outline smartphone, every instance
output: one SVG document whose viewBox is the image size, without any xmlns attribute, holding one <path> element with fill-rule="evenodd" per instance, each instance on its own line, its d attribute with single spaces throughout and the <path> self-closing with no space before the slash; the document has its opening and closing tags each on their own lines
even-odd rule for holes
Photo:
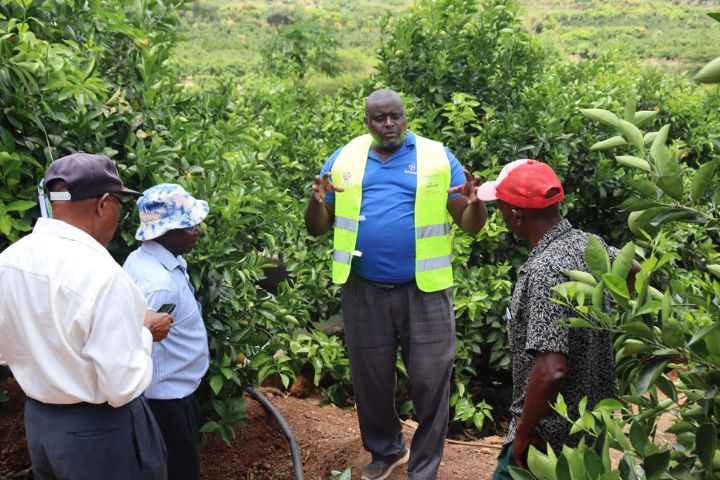
<svg viewBox="0 0 720 480">
<path fill-rule="evenodd" d="M 164 304 L 156 311 L 159 313 L 164 313 L 171 314 L 174 310 L 176 306 L 175 304 L 169 303 L 168 304 Z"/>
</svg>

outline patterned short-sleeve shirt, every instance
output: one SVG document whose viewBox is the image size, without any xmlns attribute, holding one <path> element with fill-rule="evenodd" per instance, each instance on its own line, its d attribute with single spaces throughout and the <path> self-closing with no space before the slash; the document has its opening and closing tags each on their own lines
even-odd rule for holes
<svg viewBox="0 0 720 480">
<path fill-rule="evenodd" d="M 579 401 L 587 395 L 589 409 L 603 398 L 614 397 L 614 365 L 610 333 L 591 329 L 567 328 L 559 324 L 571 315 L 571 310 L 548 299 L 556 297 L 551 288 L 570 279 L 563 273 L 568 270 L 588 271 L 584 255 L 588 234 L 573 228 L 566 219 L 548 231 L 532 251 L 527 261 L 521 268 L 512 299 L 508 332 L 513 362 L 513 402 L 511 406 L 512 417 L 506 443 L 514 439 L 516 426 L 523 409 L 535 354 L 539 352 L 553 352 L 565 354 L 567 361 L 567 377 L 561 392 L 567 404 L 570 417 L 577 418 Z M 569 436 L 570 424 L 553 411 L 541 419 L 536 430 L 540 437 L 549 442 L 556 453 L 564 444 L 575 446 L 579 440 L 578 436 Z M 611 259 L 617 255 L 618 249 L 607 247 Z"/>
</svg>

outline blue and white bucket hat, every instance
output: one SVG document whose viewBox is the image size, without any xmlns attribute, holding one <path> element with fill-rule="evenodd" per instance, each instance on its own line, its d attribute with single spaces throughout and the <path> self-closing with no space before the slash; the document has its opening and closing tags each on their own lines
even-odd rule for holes
<svg viewBox="0 0 720 480">
<path fill-rule="evenodd" d="M 192 227 L 201 223 L 209 213 L 209 207 L 206 201 L 194 199 L 182 186 L 175 184 L 159 184 L 144 191 L 138 202 L 140 225 L 134 238 L 141 241 L 151 240 L 159 237 L 171 230 Z"/>
</svg>

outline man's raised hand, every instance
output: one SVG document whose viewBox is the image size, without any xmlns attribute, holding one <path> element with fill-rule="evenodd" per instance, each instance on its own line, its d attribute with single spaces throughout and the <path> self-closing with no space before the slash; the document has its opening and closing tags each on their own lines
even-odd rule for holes
<svg viewBox="0 0 720 480">
<path fill-rule="evenodd" d="M 333 183 L 330 180 L 331 173 L 326 171 L 322 176 L 318 175 L 315 176 L 315 183 L 311 186 L 312 190 L 314 199 L 319 203 L 324 203 L 324 198 L 327 193 L 331 191 L 342 192 L 344 191 L 344 188 Z"/>
<path fill-rule="evenodd" d="M 466 182 L 464 184 L 453 187 L 448 189 L 448 193 L 459 193 L 468 198 L 468 204 L 475 203 L 479 201 L 477 194 L 477 189 L 480 184 L 480 176 L 474 176 L 466 169 L 464 169 L 464 174 L 466 178 Z"/>
</svg>

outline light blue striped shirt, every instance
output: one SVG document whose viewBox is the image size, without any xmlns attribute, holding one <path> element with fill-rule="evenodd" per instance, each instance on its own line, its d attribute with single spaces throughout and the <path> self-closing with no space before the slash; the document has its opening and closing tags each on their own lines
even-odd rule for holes
<svg viewBox="0 0 720 480">
<path fill-rule="evenodd" d="M 145 392 L 146 397 L 152 399 L 177 399 L 186 397 L 196 390 L 209 365 L 209 358 L 207 334 L 202 317 L 201 305 L 195 300 L 194 291 L 187 273 L 187 262 L 180 256 L 175 257 L 159 243 L 152 241 L 144 241 L 140 247 L 129 255 L 123 266 L 142 292 L 150 308 L 157 310 L 164 304 L 171 303 L 177 305 L 172 314 L 174 321 L 166 338 L 153 344 L 152 354 L 153 364 L 153 374 L 151 383 Z"/>
</svg>

